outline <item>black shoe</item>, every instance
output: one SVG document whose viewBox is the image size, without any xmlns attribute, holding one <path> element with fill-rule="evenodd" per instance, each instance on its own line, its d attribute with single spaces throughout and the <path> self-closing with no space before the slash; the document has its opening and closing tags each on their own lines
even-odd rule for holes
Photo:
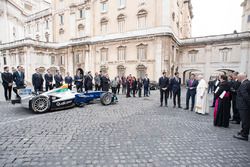
<svg viewBox="0 0 250 167">
<path fill-rule="evenodd" d="M 175 104 L 173 107 L 174 108 L 176 108 Z"/>
<path fill-rule="evenodd" d="M 165 107 L 168 107 L 167 103 L 166 105 L 165 103 Z"/>
<path fill-rule="evenodd" d="M 185 108 L 184 110 L 189 110 L 189 108 Z"/>
<path fill-rule="evenodd" d="M 240 121 L 231 121 L 231 124 L 240 124 Z"/>
<path fill-rule="evenodd" d="M 189 111 L 193 112 L 193 108 Z"/>
<path fill-rule="evenodd" d="M 161 107 L 164 105 L 160 104 L 160 108 Z"/>
<path fill-rule="evenodd" d="M 216 106 L 211 106 L 209 107 L 214 108 Z"/>
<path fill-rule="evenodd" d="M 179 106 L 177 107 L 181 109 L 183 107 Z"/>
<path fill-rule="evenodd" d="M 238 135 L 234 135 L 233 137 L 240 140 L 248 141 L 248 137 L 244 136 L 240 135 L 242 134 L 236 134 Z"/>
</svg>

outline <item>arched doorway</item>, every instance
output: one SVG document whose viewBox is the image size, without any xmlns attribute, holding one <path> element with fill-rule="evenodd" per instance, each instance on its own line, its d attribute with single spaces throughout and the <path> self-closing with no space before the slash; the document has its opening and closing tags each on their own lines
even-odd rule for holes
<svg viewBox="0 0 250 167">
<path fill-rule="evenodd" d="M 119 65 L 117 68 L 117 75 L 120 77 L 125 76 L 125 73 L 126 69 L 123 65 Z"/>
<path fill-rule="evenodd" d="M 137 77 L 140 78 L 144 78 L 146 73 L 146 71 L 147 69 L 145 65 L 141 64 L 139 65 L 138 65 L 136 69 L 137 69 Z"/>
<path fill-rule="evenodd" d="M 187 69 L 189 70 L 185 70 L 183 73 L 183 83 L 185 83 L 187 79 L 189 79 L 192 73 L 193 74 L 198 75 L 203 73 L 199 70 L 197 69 Z"/>
</svg>

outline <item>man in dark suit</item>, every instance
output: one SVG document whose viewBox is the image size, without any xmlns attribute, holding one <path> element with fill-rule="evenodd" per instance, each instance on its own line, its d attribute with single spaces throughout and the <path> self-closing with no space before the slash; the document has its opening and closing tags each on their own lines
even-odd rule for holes
<svg viewBox="0 0 250 167">
<path fill-rule="evenodd" d="M 4 88 L 4 93 L 6 101 L 11 100 L 12 87 L 13 83 L 13 76 L 9 71 L 9 67 L 5 66 L 7 67 L 4 67 L 4 71 L 1 76 L 2 78 L 2 82 L 3 82 L 2 84 Z"/>
<path fill-rule="evenodd" d="M 235 124 L 240 124 L 240 115 L 238 110 L 236 106 L 236 103 L 237 91 L 239 88 L 241 84 L 241 82 L 239 82 L 237 78 L 238 72 L 234 72 L 232 76 L 233 79 L 231 87 L 231 92 L 230 90 L 232 97 L 232 103 L 233 115 L 233 119 L 231 120 L 232 122 L 230 123 Z"/>
<path fill-rule="evenodd" d="M 61 86 L 62 86 L 63 82 L 63 78 L 59 71 L 60 70 L 57 70 L 55 76 L 54 77 L 55 83 L 55 87 L 58 88 Z"/>
<path fill-rule="evenodd" d="M 169 78 L 166 77 L 166 72 L 163 72 L 163 76 L 159 78 L 160 95 L 160 103 L 161 103 L 160 105 L 162 108 L 163 104 L 163 96 L 165 99 L 165 104 L 166 108 L 168 105 L 168 101 L 167 103 L 168 99 L 169 94 L 168 96 L 169 92 L 168 93 L 169 84 Z"/>
<path fill-rule="evenodd" d="M 175 76 L 170 80 L 170 86 L 173 93 L 173 99 L 174 109 L 176 106 L 176 99 L 177 97 L 178 108 L 182 108 L 180 102 L 181 104 L 181 98 L 180 100 L 181 92 L 181 79 L 179 77 L 179 73 L 177 72 L 175 72 Z"/>
<path fill-rule="evenodd" d="M 46 74 L 45 75 L 45 85 L 46 91 L 54 89 L 53 88 L 53 76 L 50 71 L 50 69 L 48 69 Z"/>
<path fill-rule="evenodd" d="M 189 106 L 190 96 L 191 98 L 191 111 L 193 111 L 195 102 L 196 91 L 197 85 L 198 87 L 198 82 L 195 78 L 195 74 L 191 74 L 190 79 L 186 81 L 187 94 L 186 95 L 186 108 L 183 110 L 189 110 Z"/>
<path fill-rule="evenodd" d="M 13 81 L 14 81 L 16 85 L 17 86 L 13 88 L 13 90 L 16 94 L 17 97 L 20 97 L 17 92 L 18 89 L 21 89 L 26 87 L 25 82 L 24 84 L 25 79 L 25 75 L 21 66 L 17 66 L 17 72 L 16 70 L 13 74 Z"/>
<path fill-rule="evenodd" d="M 85 78 L 84 84 L 86 93 L 88 90 L 92 90 L 93 88 L 93 78 L 91 74 L 91 71 L 89 71 Z"/>
<path fill-rule="evenodd" d="M 214 94 L 215 92 L 219 86 L 220 84 L 220 79 L 219 81 L 220 76 L 219 77 L 218 75 L 214 81 L 214 88 L 213 92 Z M 215 107 L 215 105 L 216 99 L 215 94 L 214 95 L 213 102 L 212 106 L 209 107 Z"/>
<path fill-rule="evenodd" d="M 250 126 L 250 82 L 247 78 L 246 74 L 239 74 L 238 76 L 238 80 L 242 83 L 241 84 L 237 92 L 236 102 L 237 108 L 239 111 L 242 122 L 242 129 L 238 134 L 234 135 L 234 139 L 235 138 L 242 140 L 248 141 L 249 132 Z"/>
<path fill-rule="evenodd" d="M 42 87 L 43 89 L 43 84 L 44 80 L 42 76 L 39 72 L 39 69 L 37 68 L 34 70 L 36 71 L 32 76 L 32 82 L 34 89 L 34 90 L 37 94 L 40 90 L 40 92 L 43 91 Z"/>
<path fill-rule="evenodd" d="M 67 75 L 64 80 L 66 82 L 64 83 L 68 85 L 68 89 L 72 90 L 72 88 L 73 78 L 71 77 L 69 72 L 67 72 Z"/>
<path fill-rule="evenodd" d="M 149 87 L 150 81 L 147 74 L 146 74 L 144 79 L 143 79 L 144 93 L 144 97 L 147 96 L 145 97 L 149 97 Z"/>
</svg>

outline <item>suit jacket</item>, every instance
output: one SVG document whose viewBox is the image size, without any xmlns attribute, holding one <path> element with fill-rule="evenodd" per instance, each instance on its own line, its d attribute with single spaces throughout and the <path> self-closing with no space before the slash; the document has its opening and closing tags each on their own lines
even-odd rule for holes
<svg viewBox="0 0 250 167">
<path fill-rule="evenodd" d="M 174 76 L 170 81 L 170 86 L 171 90 L 175 93 L 181 90 L 181 80 L 179 77 L 176 81 L 176 79 Z"/>
<path fill-rule="evenodd" d="M 167 88 L 168 90 L 169 86 L 169 78 L 167 77 L 160 77 L 159 80 L 159 85 L 160 89 L 165 88 Z"/>
<path fill-rule="evenodd" d="M 94 78 L 90 75 L 87 75 L 85 79 L 84 84 L 85 88 L 90 89 L 92 89 L 93 85 L 93 81 L 92 83 L 93 79 Z"/>
<path fill-rule="evenodd" d="M 145 78 L 144 77 L 143 82 L 144 87 L 149 87 L 150 82 L 149 78 Z"/>
<path fill-rule="evenodd" d="M 77 75 L 74 76 L 74 81 L 76 86 L 83 86 L 83 81 L 84 79 L 82 75 L 79 76 Z"/>
<path fill-rule="evenodd" d="M 65 79 L 65 83 L 71 85 L 72 85 L 73 81 L 73 78 L 70 76 L 66 76 Z"/>
<path fill-rule="evenodd" d="M 3 86 L 7 86 L 5 87 L 9 86 L 9 83 L 13 83 L 13 75 L 12 74 L 8 72 L 7 74 L 7 72 L 3 72 L 1 75 L 2 79 L 3 83 L 2 81 Z"/>
<path fill-rule="evenodd" d="M 59 87 L 63 81 L 63 79 L 61 75 L 60 74 L 56 74 L 54 77 L 56 87 Z"/>
<path fill-rule="evenodd" d="M 242 110 L 249 110 L 250 106 L 250 81 L 248 80 L 246 80 L 242 82 L 237 92 L 236 103 L 236 105 L 237 109 Z"/>
<path fill-rule="evenodd" d="M 197 80 L 193 80 L 192 84 L 190 85 L 191 80 L 190 79 L 186 81 L 186 83 L 187 91 L 188 91 L 192 94 L 196 94 L 196 89 L 198 85 L 198 81 Z"/>
<path fill-rule="evenodd" d="M 241 84 L 241 82 L 237 81 L 232 81 L 231 88 L 231 93 L 233 98 L 235 99 L 237 94 L 237 92 Z"/>
<path fill-rule="evenodd" d="M 44 79 L 43 78 L 41 74 L 35 73 L 32 75 L 32 83 L 35 88 L 40 88 L 43 84 Z"/>
<path fill-rule="evenodd" d="M 20 72 L 20 75 L 18 71 L 17 71 L 13 73 L 13 79 L 16 84 L 17 87 L 24 87 L 25 74 L 22 72 Z"/>
<path fill-rule="evenodd" d="M 52 83 L 53 81 L 53 75 L 51 74 L 45 74 L 45 84 L 47 85 L 51 85 L 48 83 Z"/>
</svg>

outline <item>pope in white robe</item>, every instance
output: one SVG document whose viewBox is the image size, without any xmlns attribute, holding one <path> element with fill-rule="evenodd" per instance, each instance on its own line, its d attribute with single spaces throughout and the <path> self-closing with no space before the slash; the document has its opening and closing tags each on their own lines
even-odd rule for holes
<svg viewBox="0 0 250 167">
<path fill-rule="evenodd" d="M 209 113 L 209 110 L 207 106 L 207 90 L 208 86 L 206 82 L 203 78 L 203 76 L 199 75 L 198 77 L 199 83 L 197 87 L 196 101 L 195 108 L 195 112 L 201 114 L 205 114 Z"/>
</svg>

